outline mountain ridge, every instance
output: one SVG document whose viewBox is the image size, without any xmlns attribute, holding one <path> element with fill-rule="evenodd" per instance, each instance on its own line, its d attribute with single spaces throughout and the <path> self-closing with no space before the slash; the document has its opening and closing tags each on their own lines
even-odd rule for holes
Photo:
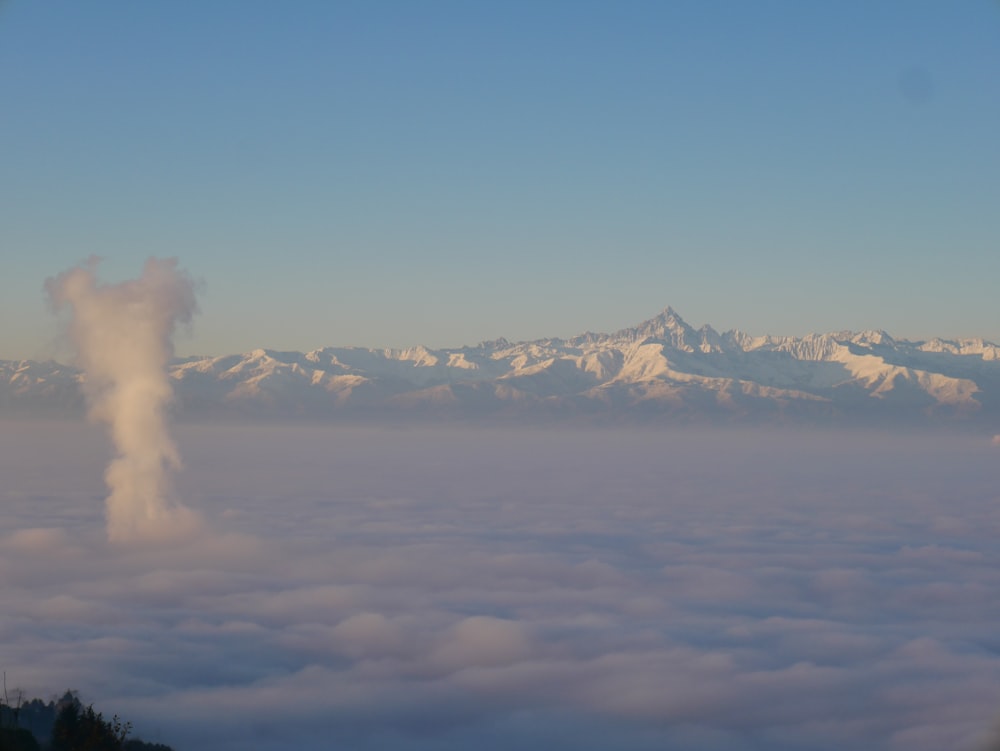
<svg viewBox="0 0 1000 751">
<path fill-rule="evenodd" d="M 486 418 L 741 422 L 788 422 L 824 420 L 842 422 L 939 422 L 976 424 L 1000 418 L 1000 346 L 980 338 L 904 340 L 878 329 L 789 336 L 752 335 L 734 328 L 721 334 L 707 324 L 696 330 L 669 306 L 650 319 L 619 331 L 517 342 L 502 338 L 456 348 L 405 348 L 323 347 L 306 352 L 259 349 L 240 354 L 175 359 L 170 365 L 177 413 L 183 417 L 242 417 L 286 419 L 366 418 Z M 0 415 L 63 415 L 83 413 L 82 385 L 86 376 L 70 365 L 23 361 L 0 361 Z"/>
</svg>

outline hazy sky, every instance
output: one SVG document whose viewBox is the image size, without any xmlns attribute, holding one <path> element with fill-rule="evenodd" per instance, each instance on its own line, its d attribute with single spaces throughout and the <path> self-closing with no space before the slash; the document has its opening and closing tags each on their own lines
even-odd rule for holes
<svg viewBox="0 0 1000 751">
<path fill-rule="evenodd" d="M 95 253 L 110 281 L 135 276 L 148 256 L 174 256 L 204 284 L 194 334 L 178 343 L 181 353 L 219 354 L 258 347 L 309 349 L 325 345 L 454 346 L 499 336 L 522 339 L 615 329 L 638 322 L 670 304 L 691 322 L 768 334 L 882 326 L 899 337 L 977 335 L 1000 341 L 995 282 L 1000 272 L 1000 146 L 1000 5 L 995 2 L 556 2 L 79 2 L 14 0 L 0 5 L 0 250 L 0 358 L 49 357 L 56 327 L 41 295 L 43 281 Z"/>
</svg>

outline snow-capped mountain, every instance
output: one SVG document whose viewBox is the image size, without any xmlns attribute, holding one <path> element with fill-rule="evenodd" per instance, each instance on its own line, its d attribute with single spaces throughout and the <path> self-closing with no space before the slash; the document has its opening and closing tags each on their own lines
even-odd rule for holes
<svg viewBox="0 0 1000 751">
<path fill-rule="evenodd" d="M 735 330 L 720 334 L 707 325 L 695 330 L 669 307 L 654 318 L 614 333 L 512 343 L 502 339 L 454 349 L 378 349 L 327 347 L 306 353 L 257 350 L 239 355 L 185 359 L 171 364 L 178 411 L 182 416 L 285 418 L 501 417 L 663 421 L 792 421 L 820 419 L 840 422 L 933 421 L 976 423 L 1000 419 L 1000 346 L 979 339 L 899 341 L 883 331 L 841 332 L 794 337 L 754 336 Z M 0 414 L 63 414 L 82 411 L 81 372 L 55 363 L 0 362 Z"/>
</svg>

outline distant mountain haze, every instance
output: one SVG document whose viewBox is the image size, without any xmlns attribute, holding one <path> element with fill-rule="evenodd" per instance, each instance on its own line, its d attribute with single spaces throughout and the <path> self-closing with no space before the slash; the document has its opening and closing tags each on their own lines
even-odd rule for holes
<svg viewBox="0 0 1000 751">
<path fill-rule="evenodd" d="M 258 349 L 244 354 L 176 360 L 168 367 L 176 396 L 172 408 L 181 418 L 328 419 L 457 419 L 510 418 L 520 420 L 577 419 L 600 422 L 783 422 L 988 424 L 1000 417 L 1000 346 L 980 339 L 908 341 L 895 339 L 885 331 L 839 332 L 793 337 L 751 335 L 735 329 L 721 334 L 708 326 L 695 329 L 670 307 L 645 322 L 610 334 L 587 333 L 571 338 L 512 343 L 502 339 L 452 349 L 328 347 L 305 353 Z M 67 416 L 83 415 L 82 372 L 54 362 L 0 361 L 0 415 Z"/>
</svg>

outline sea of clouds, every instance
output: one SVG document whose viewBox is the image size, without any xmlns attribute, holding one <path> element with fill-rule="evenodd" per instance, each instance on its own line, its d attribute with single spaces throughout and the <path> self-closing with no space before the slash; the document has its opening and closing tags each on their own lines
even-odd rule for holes
<svg viewBox="0 0 1000 751">
<path fill-rule="evenodd" d="M 132 720 L 139 735 L 187 751 L 253 749 L 628 749 L 933 751 L 989 748 L 1000 704 L 1000 508 L 997 449 L 988 437 L 739 431 L 405 429 L 180 426 L 175 437 L 185 468 L 176 481 L 176 496 L 203 520 L 188 536 L 108 541 L 103 473 L 112 449 L 102 429 L 78 423 L 0 423 L 0 663 L 10 685 L 44 697 L 73 688 L 89 703 Z"/>
</svg>

